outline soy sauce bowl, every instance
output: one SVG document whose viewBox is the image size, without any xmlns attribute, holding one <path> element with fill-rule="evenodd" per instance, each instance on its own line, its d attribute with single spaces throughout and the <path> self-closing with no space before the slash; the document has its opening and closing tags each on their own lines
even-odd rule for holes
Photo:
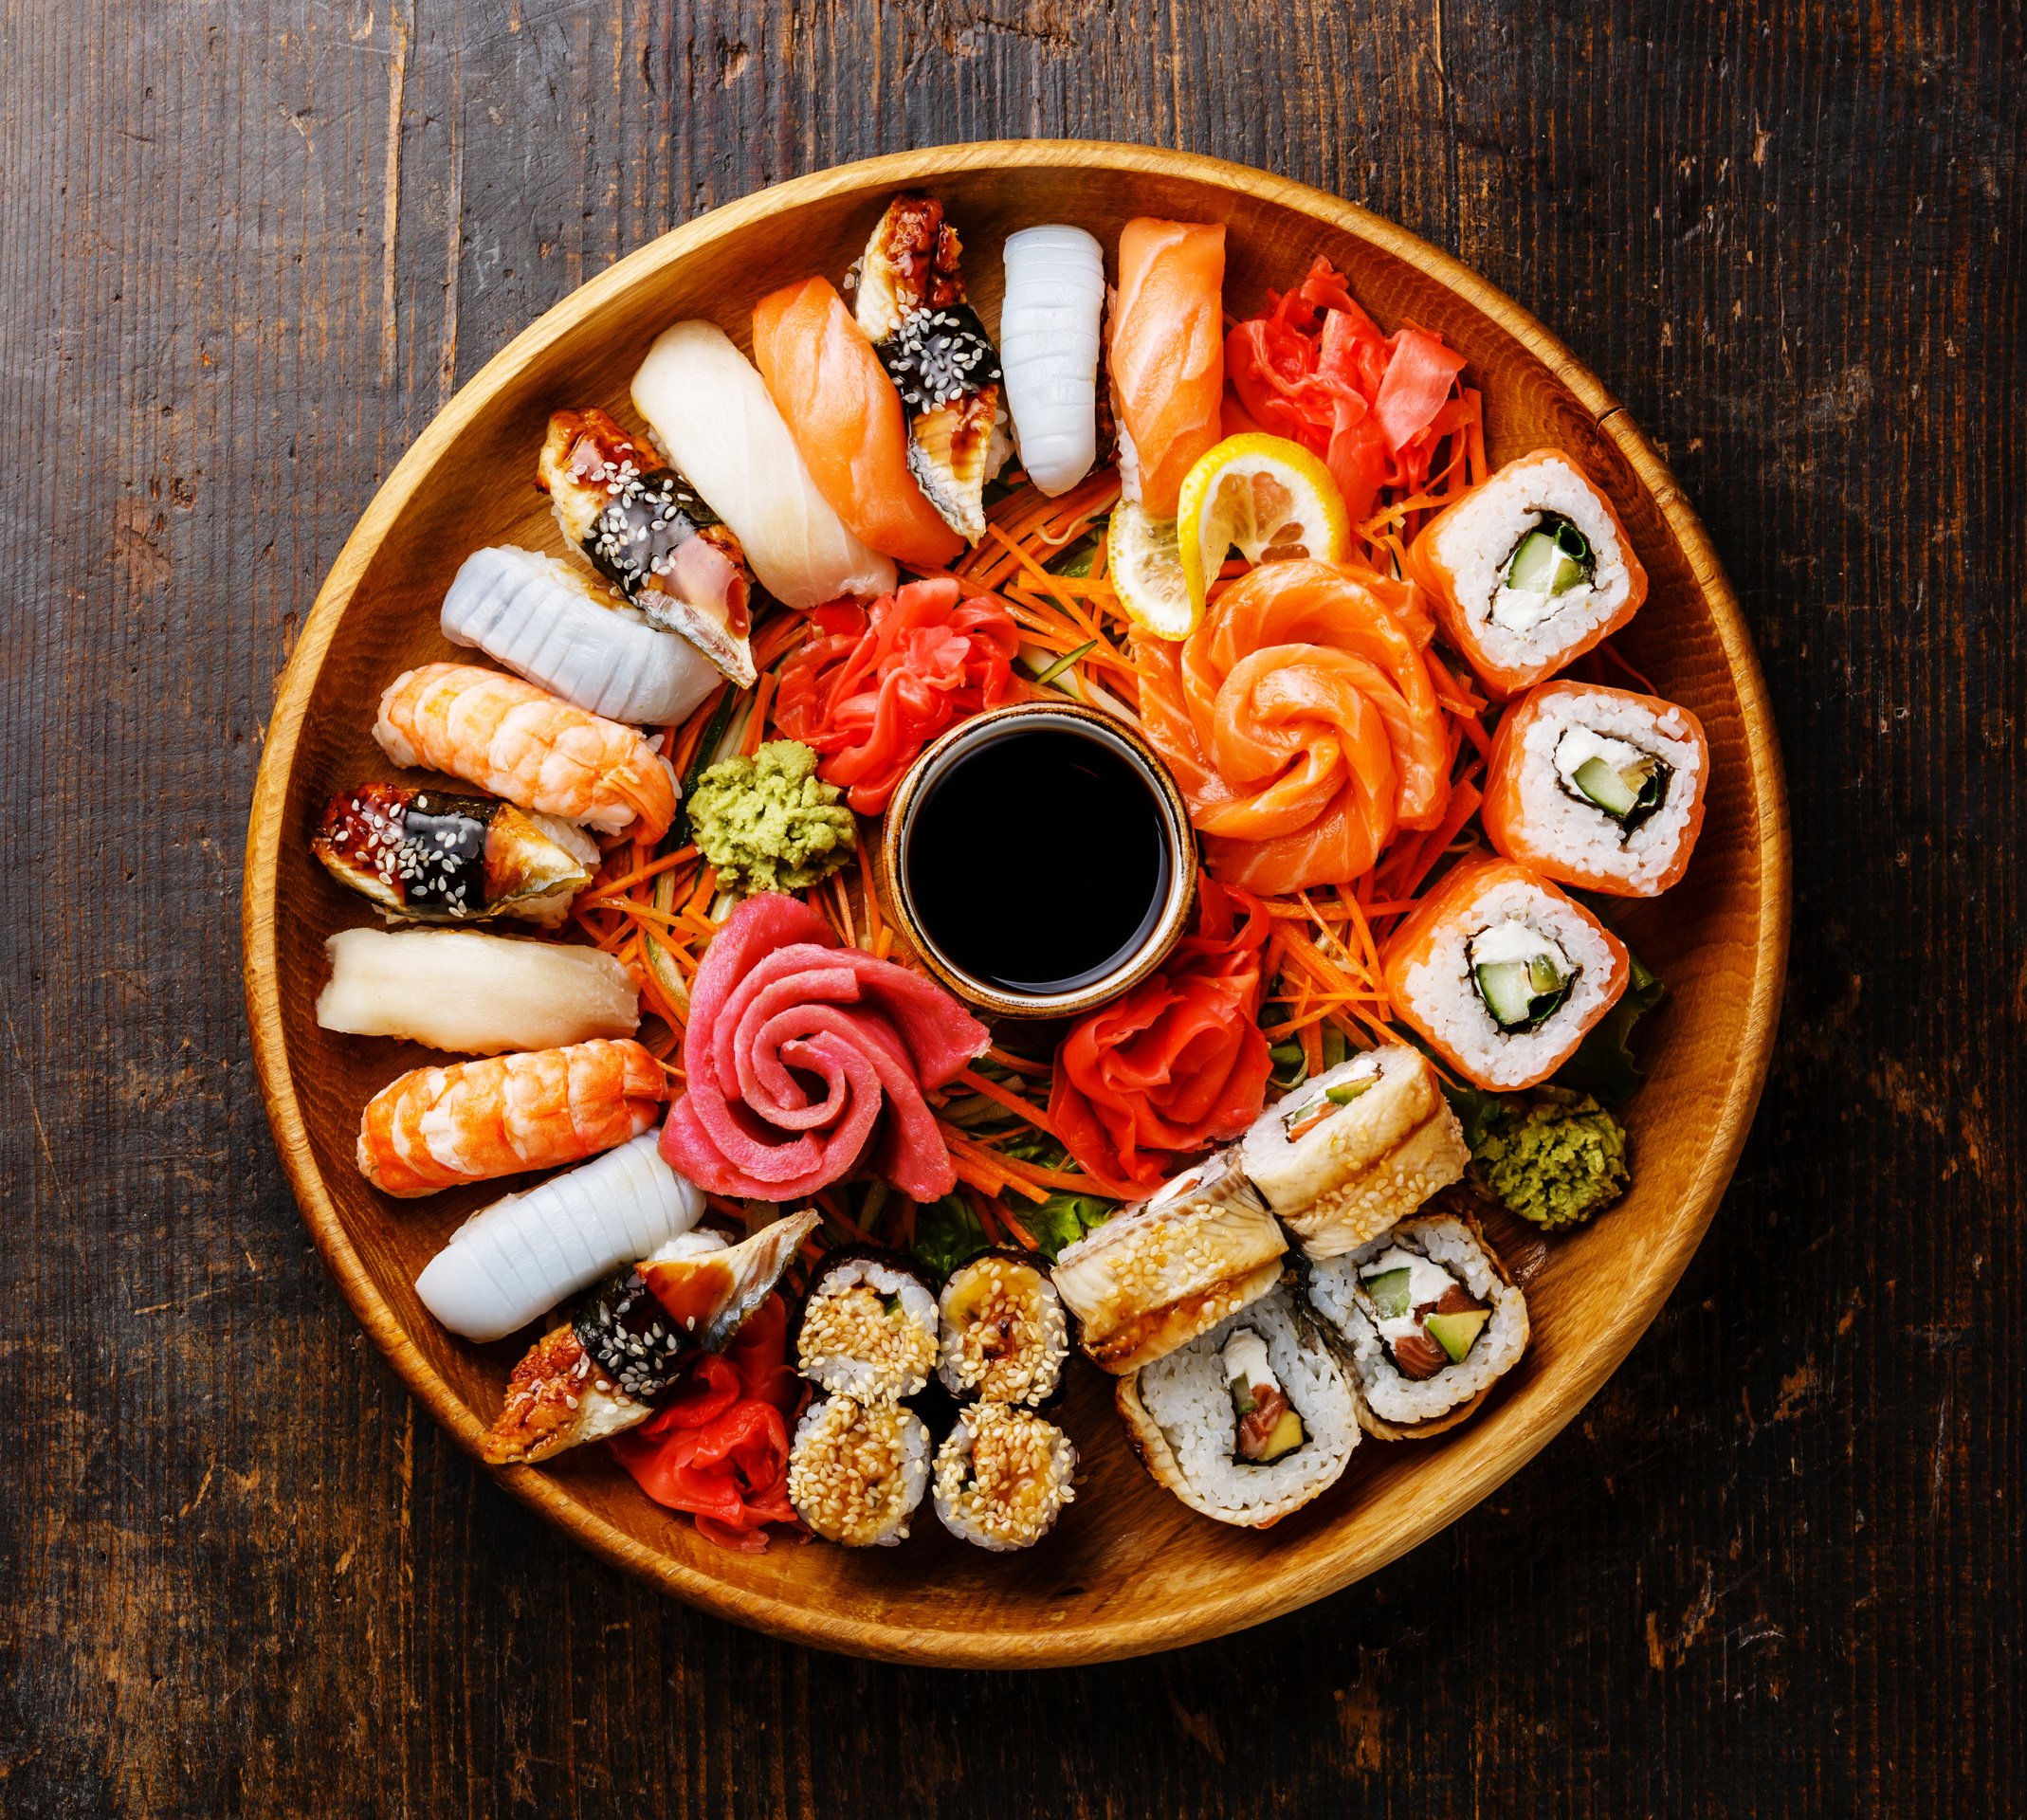
<svg viewBox="0 0 2027 1820">
<path fill-rule="evenodd" d="M 1186 802 L 1156 752 L 1139 732 L 1110 715 L 1065 701 L 1015 704 L 965 719 L 928 746 L 891 797 L 883 829 L 882 860 L 895 919 L 927 968 L 955 994 L 989 1014 L 1030 1020 L 1081 1014 L 1128 990 L 1154 971 L 1187 930 L 1199 867 Z M 975 780 L 990 778 L 1024 796 L 1023 754 L 1047 755 L 1036 762 L 1033 797 L 1011 815 Z M 1069 963 L 1050 978 L 1022 978 L 1037 950 L 1059 948 Z M 1064 849 L 1085 847 L 1087 876 L 1078 877 Z M 1001 966 L 993 942 L 1020 951 Z M 1135 883 L 1143 869 L 1147 882 L 1143 908 Z M 1160 863 L 1139 864 L 1152 849 Z"/>
</svg>

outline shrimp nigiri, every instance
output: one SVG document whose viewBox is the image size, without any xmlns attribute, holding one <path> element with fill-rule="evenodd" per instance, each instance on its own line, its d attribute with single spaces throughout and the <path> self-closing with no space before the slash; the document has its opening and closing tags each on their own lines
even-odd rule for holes
<svg viewBox="0 0 2027 1820">
<path fill-rule="evenodd" d="M 639 839 L 659 840 L 673 819 L 679 792 L 672 768 L 635 730 L 580 710 L 519 679 L 475 666 L 438 663 L 402 673 L 382 695 L 374 737 L 397 765 L 432 768 L 465 779 L 526 809 L 587 824 L 609 832 L 632 830 Z"/>
<path fill-rule="evenodd" d="M 754 357 L 819 490 L 859 538 L 910 567 L 941 569 L 960 554 L 964 543 L 937 512 L 909 470 L 909 429 L 899 392 L 835 288 L 819 277 L 772 292 L 756 305 L 753 318 Z"/>
<path fill-rule="evenodd" d="M 1182 482 L 1192 465 L 1220 440 L 1224 373 L 1221 296 L 1225 261 L 1225 228 L 1138 217 L 1123 226 L 1119 246 L 1118 286 L 1108 354 L 1118 421 L 1123 497 L 1157 520 L 1176 519 Z"/>
<path fill-rule="evenodd" d="M 562 1047 L 513 1053 L 481 1061 L 414 1069 L 397 1078 L 370 1101 L 362 1112 L 356 1153 L 357 1167 L 375 1187 L 395 1197 L 414 1198 L 463 1183 L 572 1163 L 626 1142 L 653 1124 L 665 1089 L 665 1076 L 650 1052 L 632 1039 L 597 1039 Z"/>
</svg>

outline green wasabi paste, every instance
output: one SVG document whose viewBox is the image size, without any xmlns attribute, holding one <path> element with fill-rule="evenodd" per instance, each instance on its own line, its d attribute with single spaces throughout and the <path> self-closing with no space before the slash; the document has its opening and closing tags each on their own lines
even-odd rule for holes
<svg viewBox="0 0 2027 1820">
<path fill-rule="evenodd" d="M 1545 1086 L 1524 1101 L 1511 1102 L 1490 1120 L 1474 1150 L 1474 1161 L 1487 1187 L 1515 1214 L 1547 1229 L 1577 1225 L 1618 1199 L 1630 1184 L 1626 1133 L 1618 1121 L 1591 1096 Z"/>
<path fill-rule="evenodd" d="M 687 805 L 692 840 L 718 873 L 721 885 L 749 895 L 765 890 L 794 891 L 815 884 L 840 867 L 855 851 L 856 825 L 852 811 L 841 804 L 842 791 L 816 778 L 817 755 L 808 746 L 793 739 L 762 743 L 752 757 L 735 756 L 712 765 L 698 781 Z"/>
</svg>

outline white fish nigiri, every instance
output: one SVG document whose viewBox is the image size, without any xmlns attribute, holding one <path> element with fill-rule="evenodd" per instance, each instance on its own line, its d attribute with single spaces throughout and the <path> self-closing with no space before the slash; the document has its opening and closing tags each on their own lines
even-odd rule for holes
<svg viewBox="0 0 2027 1820">
<path fill-rule="evenodd" d="M 449 1330 L 473 1340 L 494 1340 L 512 1333 L 624 1263 L 649 1256 L 694 1227 L 705 1205 L 700 1190 L 671 1170 L 659 1155 L 658 1133 L 650 1131 L 535 1188 L 491 1204 L 461 1226 L 415 1280 L 424 1306 Z"/>
<path fill-rule="evenodd" d="M 333 974 L 315 1005 L 319 1025 L 345 1033 L 406 1038 L 448 1051 L 477 1054 L 546 1049 L 634 1033 L 639 1024 L 637 984 L 616 957 L 587 946 L 442 929 L 400 930 L 352 928 L 328 937 L 325 946 Z"/>
<path fill-rule="evenodd" d="M 577 570 L 553 557 L 508 546 L 479 550 L 463 563 L 441 607 L 441 629 L 452 643 L 481 649 L 500 663 L 581 709 L 618 721 L 663 726 L 685 718 L 721 681 L 720 671 L 695 645 L 676 634 L 655 628 L 633 608 L 605 601 Z"/>
<path fill-rule="evenodd" d="M 1047 495 L 1060 496 L 1082 480 L 1095 463 L 1097 448 L 1096 391 L 1105 287 L 1101 243 L 1080 228 L 1050 224 L 1020 230 L 1007 239 L 1003 253 L 1005 294 L 1001 312 L 999 344 L 1007 398 L 1024 467 L 1030 479 Z"/>
<path fill-rule="evenodd" d="M 853 536 L 816 487 L 759 373 L 721 329 L 706 320 L 677 323 L 658 337 L 632 381 L 631 398 L 661 449 L 737 536 L 753 573 L 769 594 L 792 608 L 806 609 L 844 596 L 889 592 L 897 585 L 894 565 Z"/>
</svg>

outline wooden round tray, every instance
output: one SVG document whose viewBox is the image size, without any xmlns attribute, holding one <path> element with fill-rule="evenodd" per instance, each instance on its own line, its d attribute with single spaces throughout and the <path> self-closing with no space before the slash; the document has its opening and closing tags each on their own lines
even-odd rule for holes
<svg viewBox="0 0 2027 1820">
<path fill-rule="evenodd" d="M 1569 450 L 1613 498 L 1653 578 L 1648 605 L 1619 643 L 1632 661 L 1703 719 L 1712 751 L 1707 819 L 1688 878 L 1662 900 L 1628 906 L 1622 928 L 1671 991 L 1640 1033 L 1651 1080 L 1629 1110 L 1637 1184 L 1624 1204 L 1574 1236 L 1525 1249 L 1535 1337 L 1526 1359 L 1477 1420 L 1435 1443 L 1361 1446 L 1345 1479 L 1310 1508 L 1264 1534 L 1215 1526 L 1155 1487 L 1130 1454 L 1110 1406 L 1111 1383 L 1079 1362 L 1062 1418 L 1085 1456 L 1086 1483 L 1056 1534 L 1031 1554 L 999 1557 L 960 1545 L 927 1519 L 895 1550 L 777 1546 L 756 1557 L 722 1551 L 648 1500 L 599 1447 L 501 1475 L 509 1489 L 601 1556 L 685 1599 L 758 1629 L 829 1648 L 918 1663 L 973 1665 L 1067 1664 L 1126 1656 L 1219 1635 L 1294 1609 L 1370 1574 L 1471 1508 L 1540 1449 L 1594 1394 L 1662 1305 L 1710 1220 L 1746 1135 L 1776 1032 L 1788 928 L 1788 833 L 1777 747 L 1762 679 L 1736 602 L 1700 525 L 1653 449 L 1594 376 L 1523 310 L 1455 261 L 1367 211 L 1304 186 L 1200 156 L 1102 143 L 1013 142 L 936 148 L 854 164 L 785 183 L 684 225 L 587 283 L 516 338 L 452 398 L 380 488 L 327 578 L 281 683 L 252 808 L 243 897 L 246 985 L 260 1078 L 282 1158 L 316 1243 L 366 1330 L 436 1417 L 474 1453 L 520 1347 L 459 1342 L 421 1309 L 411 1283 L 448 1232 L 501 1186 L 397 1204 L 368 1189 L 352 1161 L 358 1111 L 373 1092 L 425 1055 L 412 1046 L 327 1034 L 313 1019 L 327 934 L 373 919 L 310 857 L 306 839 L 329 793 L 391 770 L 369 736 L 378 692 L 401 667 L 447 655 L 436 610 L 462 558 L 486 543 L 559 547 L 532 471 L 549 410 L 601 404 L 630 422 L 629 379 L 654 335 L 676 318 L 708 316 L 745 346 L 753 300 L 788 279 L 845 270 L 892 191 L 933 186 L 968 241 L 967 273 L 987 321 L 996 320 L 1001 237 L 1023 224 L 1072 221 L 1112 246 L 1124 219 L 1150 214 L 1229 224 L 1228 305 L 1249 311 L 1325 253 L 1385 328 L 1412 317 L 1470 355 L 1495 463 L 1541 444 Z"/>
</svg>

